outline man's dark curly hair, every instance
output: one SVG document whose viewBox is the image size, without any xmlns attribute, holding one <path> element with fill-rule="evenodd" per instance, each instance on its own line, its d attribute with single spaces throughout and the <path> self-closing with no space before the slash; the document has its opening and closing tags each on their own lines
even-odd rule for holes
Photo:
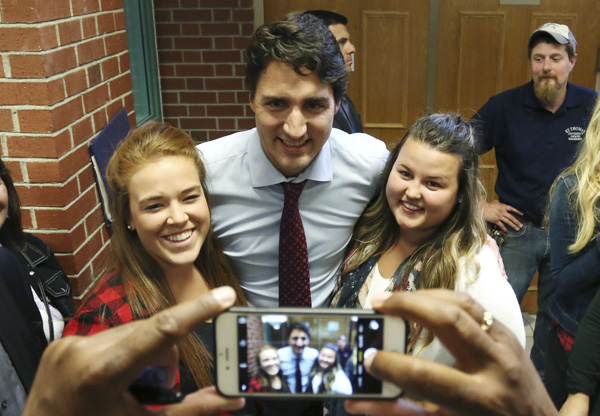
<svg viewBox="0 0 600 416">
<path fill-rule="evenodd" d="M 253 98 L 255 93 L 259 78 L 271 61 L 276 60 L 292 65 L 296 73 L 303 75 L 308 75 L 307 70 L 316 72 L 322 82 L 332 86 L 335 103 L 339 103 L 346 91 L 348 76 L 345 66 L 344 60 L 334 36 L 319 18 L 308 14 L 290 13 L 279 21 L 259 27 L 255 32 L 249 46 L 246 50 L 247 60 L 245 83 Z"/>
</svg>

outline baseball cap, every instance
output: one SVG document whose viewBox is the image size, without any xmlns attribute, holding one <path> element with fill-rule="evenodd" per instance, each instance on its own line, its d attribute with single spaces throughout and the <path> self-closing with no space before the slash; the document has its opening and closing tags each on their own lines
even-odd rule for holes
<svg viewBox="0 0 600 416">
<path fill-rule="evenodd" d="M 528 46 L 530 49 L 533 43 L 534 39 L 543 34 L 548 34 L 560 44 L 566 45 L 569 44 L 572 48 L 574 53 L 576 53 L 576 48 L 577 42 L 573 34 L 568 26 L 563 24 L 551 23 L 545 23 L 534 31 L 529 38 Z"/>
</svg>

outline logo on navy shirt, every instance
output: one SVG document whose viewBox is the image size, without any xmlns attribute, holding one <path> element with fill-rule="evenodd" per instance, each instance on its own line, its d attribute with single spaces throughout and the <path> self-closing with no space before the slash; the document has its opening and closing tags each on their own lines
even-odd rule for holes
<svg viewBox="0 0 600 416">
<path fill-rule="evenodd" d="M 576 126 L 572 127 L 570 127 L 565 130 L 566 135 L 567 134 L 569 142 L 570 141 L 579 141 L 583 140 L 586 130 L 580 127 Z"/>
</svg>

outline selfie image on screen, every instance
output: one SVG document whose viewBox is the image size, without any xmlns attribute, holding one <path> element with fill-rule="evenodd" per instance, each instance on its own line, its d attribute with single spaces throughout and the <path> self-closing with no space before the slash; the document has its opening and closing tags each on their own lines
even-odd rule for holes
<svg viewBox="0 0 600 416">
<path fill-rule="evenodd" d="M 381 349 L 383 342 L 383 318 L 348 316 L 325 317 L 310 315 L 287 316 L 274 314 L 238 316 L 237 322 L 238 340 L 238 355 L 239 387 L 241 392 L 258 392 L 350 395 L 354 393 L 371 393 L 376 394 L 381 392 L 381 382 L 368 374 L 364 369 L 363 360 L 370 350 Z"/>
</svg>

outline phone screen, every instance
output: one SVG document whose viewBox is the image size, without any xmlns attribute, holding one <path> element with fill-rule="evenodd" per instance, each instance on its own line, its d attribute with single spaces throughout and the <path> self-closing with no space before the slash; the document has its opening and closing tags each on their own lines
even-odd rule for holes
<svg viewBox="0 0 600 416">
<path fill-rule="evenodd" d="M 382 382 L 369 375 L 364 368 L 363 361 L 369 353 L 383 348 L 384 318 L 378 315 L 365 316 L 345 314 L 327 316 L 311 314 L 275 314 L 248 313 L 237 315 L 237 352 L 238 390 L 243 393 L 274 393 L 351 395 L 358 394 L 380 395 L 382 391 Z"/>
</svg>

